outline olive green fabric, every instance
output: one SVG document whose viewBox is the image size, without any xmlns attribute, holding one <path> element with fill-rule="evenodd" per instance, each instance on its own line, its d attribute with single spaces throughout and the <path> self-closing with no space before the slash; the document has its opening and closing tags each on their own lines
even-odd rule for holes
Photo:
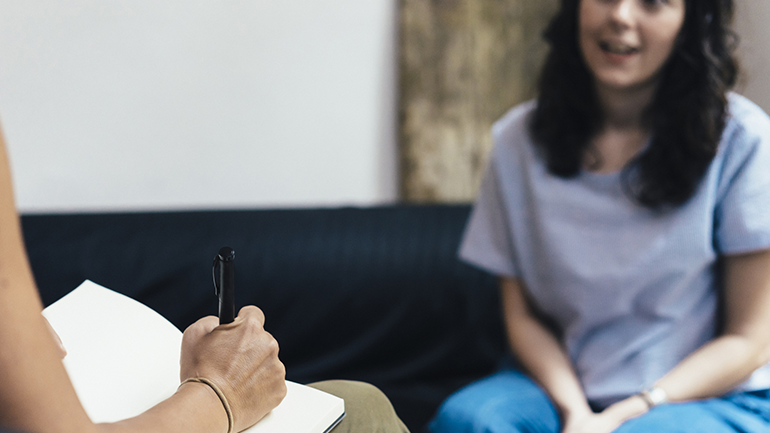
<svg viewBox="0 0 770 433">
<path fill-rule="evenodd" d="M 399 418 L 387 397 L 376 387 L 364 382 L 340 380 L 330 380 L 321 382 L 311 383 L 310 386 L 342 398 L 345 402 L 346 417 L 333 429 L 331 433 L 358 433 L 362 432 L 379 433 L 409 433 L 408 429 Z"/>
</svg>

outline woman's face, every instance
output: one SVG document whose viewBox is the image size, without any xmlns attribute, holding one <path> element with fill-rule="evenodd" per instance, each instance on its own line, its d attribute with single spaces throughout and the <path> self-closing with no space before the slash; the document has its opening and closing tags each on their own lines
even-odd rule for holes
<svg viewBox="0 0 770 433">
<path fill-rule="evenodd" d="M 579 39 L 584 61 L 594 77 L 597 85 L 616 90 L 632 89 L 656 83 L 661 69 L 671 55 L 685 16 L 685 0 L 581 0 L 579 11 Z"/>
</svg>

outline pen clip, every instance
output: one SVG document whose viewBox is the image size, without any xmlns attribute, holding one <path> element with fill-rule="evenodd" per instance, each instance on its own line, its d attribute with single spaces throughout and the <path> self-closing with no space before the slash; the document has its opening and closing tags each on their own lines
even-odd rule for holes
<svg viewBox="0 0 770 433">
<path fill-rule="evenodd" d="M 221 263 L 226 261 L 231 262 L 235 257 L 235 252 L 232 248 L 228 247 L 222 247 L 217 254 L 214 259 L 212 266 L 212 277 L 215 290 L 215 296 L 220 296 L 221 288 L 219 284 L 218 272 L 217 271 L 221 265 Z"/>
<path fill-rule="evenodd" d="M 215 296 L 219 296 L 220 292 L 220 288 L 218 282 L 217 271 L 219 267 L 221 260 L 220 256 L 218 254 L 214 259 L 212 266 L 212 277 L 215 290 Z"/>
</svg>

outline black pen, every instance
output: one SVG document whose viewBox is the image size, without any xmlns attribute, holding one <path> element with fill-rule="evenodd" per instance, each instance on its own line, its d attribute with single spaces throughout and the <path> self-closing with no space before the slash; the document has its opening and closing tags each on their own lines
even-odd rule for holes
<svg viewBox="0 0 770 433">
<path fill-rule="evenodd" d="M 235 274 L 234 267 L 235 251 L 229 247 L 222 247 L 214 260 L 213 268 L 215 292 L 219 300 L 219 306 L 218 313 L 220 325 L 233 322 L 235 317 L 235 301 L 234 297 L 235 287 Z M 217 267 L 220 268 L 217 275 Z"/>
</svg>

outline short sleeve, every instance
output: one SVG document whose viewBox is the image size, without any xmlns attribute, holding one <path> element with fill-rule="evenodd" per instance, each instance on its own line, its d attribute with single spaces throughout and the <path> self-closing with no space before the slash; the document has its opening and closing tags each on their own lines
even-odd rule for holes
<svg viewBox="0 0 770 433">
<path fill-rule="evenodd" d="M 729 145 L 726 150 L 730 153 L 726 157 L 719 189 L 720 193 L 715 214 L 715 246 L 720 254 L 737 254 L 770 248 L 770 121 L 764 114 L 751 116 L 732 132 Z"/>
<path fill-rule="evenodd" d="M 493 159 L 490 163 L 484 177 L 477 197 L 464 232 L 459 251 L 460 258 L 474 265 L 484 269 L 496 275 L 514 277 L 519 275 L 514 256 L 511 239 L 511 230 L 505 207 L 505 200 L 500 190 L 499 180 Z"/>
</svg>

